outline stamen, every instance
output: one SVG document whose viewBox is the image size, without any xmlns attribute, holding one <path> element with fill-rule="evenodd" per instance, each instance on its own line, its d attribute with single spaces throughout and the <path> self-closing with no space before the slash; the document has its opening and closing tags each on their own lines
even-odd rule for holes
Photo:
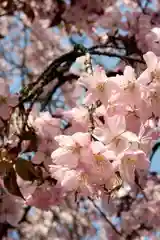
<svg viewBox="0 0 160 240">
<path fill-rule="evenodd" d="M 105 86 L 105 82 L 103 83 L 99 83 L 96 85 L 96 89 L 100 91 L 100 92 L 104 92 Z"/>
<path fill-rule="evenodd" d="M 127 162 L 130 164 L 135 164 L 136 162 L 136 158 L 132 158 L 134 157 L 130 158 L 127 158 Z"/>
<path fill-rule="evenodd" d="M 100 170 L 103 170 L 104 165 L 105 161 L 105 157 L 103 155 L 99 154 L 94 154 L 94 155 L 96 162 L 97 165 L 99 169 L 100 167 Z"/>
<path fill-rule="evenodd" d="M 81 184 L 86 185 L 88 184 L 88 175 L 85 173 L 81 173 L 79 177 L 80 179 Z"/>
<path fill-rule="evenodd" d="M 7 102 L 7 98 L 3 96 L 0 96 L 0 104 L 6 104 Z"/>
<path fill-rule="evenodd" d="M 153 80 L 153 81 L 158 82 L 160 82 L 160 70 L 156 70 L 152 72 L 151 71 L 151 76 Z"/>
</svg>

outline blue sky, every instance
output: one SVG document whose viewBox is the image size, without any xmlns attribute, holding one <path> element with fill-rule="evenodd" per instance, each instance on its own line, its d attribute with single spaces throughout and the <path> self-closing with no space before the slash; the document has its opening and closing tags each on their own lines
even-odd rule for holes
<svg viewBox="0 0 160 240">
<path fill-rule="evenodd" d="M 153 171 L 160 173 L 160 146 L 159 148 L 154 155 L 152 159 L 151 166 L 150 165 L 150 170 Z"/>
</svg>

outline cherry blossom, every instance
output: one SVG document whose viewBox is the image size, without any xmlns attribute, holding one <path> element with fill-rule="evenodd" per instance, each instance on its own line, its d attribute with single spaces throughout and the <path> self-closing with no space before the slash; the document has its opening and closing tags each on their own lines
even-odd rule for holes
<svg viewBox="0 0 160 240">
<path fill-rule="evenodd" d="M 24 211 L 23 212 L 23 207 L 24 203 L 20 199 L 16 199 L 16 197 L 7 194 L 1 198 L 0 201 L 0 222 L 7 222 L 13 226 L 16 226 L 21 219 L 23 215 Z"/>
<path fill-rule="evenodd" d="M 87 157 L 88 150 L 88 146 L 90 142 L 90 137 L 88 133 L 76 133 L 71 136 L 60 135 L 60 136 L 55 137 L 55 140 L 59 143 L 60 147 L 52 153 L 51 158 L 52 156 L 53 163 L 57 163 L 59 165 L 68 166 L 72 168 L 76 168 L 81 160 L 81 157 Z"/>
<path fill-rule="evenodd" d="M 51 118 L 53 117 L 48 113 L 50 112 L 43 112 L 45 113 L 40 113 L 40 116 L 35 119 L 33 123 L 32 122 L 33 127 L 35 127 L 38 133 L 38 135 L 42 137 L 42 139 L 44 135 L 46 137 L 44 138 L 48 138 L 50 139 L 54 138 L 53 135 L 53 131 L 55 132 L 54 136 L 58 134 L 61 131 L 59 130 L 60 124 L 60 120 L 55 118 Z"/>
<path fill-rule="evenodd" d="M 125 179 L 126 182 L 130 183 L 134 183 L 135 179 L 135 171 L 136 169 L 140 169 L 144 170 L 149 168 L 149 159 L 148 161 L 147 157 L 143 151 L 137 150 L 139 151 L 132 152 L 134 151 L 126 151 L 121 155 L 123 156 L 119 156 L 120 160 L 120 173 L 123 179 Z"/>
<path fill-rule="evenodd" d="M 55 204 L 59 204 L 60 198 L 60 192 L 61 192 L 59 188 L 55 188 L 57 187 L 51 185 L 46 182 L 47 183 L 45 183 L 39 187 L 36 188 L 32 195 L 29 195 L 26 200 L 26 204 L 37 207 L 38 208 L 46 210 L 50 207 Z"/>
<path fill-rule="evenodd" d="M 98 67 L 97 67 L 93 73 L 93 76 L 84 76 L 80 77 L 79 82 L 79 83 L 84 85 L 88 90 L 88 94 L 90 99 L 94 100 L 98 99 L 101 100 L 104 105 L 107 106 L 109 99 L 111 102 L 116 100 L 118 98 L 119 94 L 119 87 L 117 83 L 111 78 L 107 78 L 105 72 L 102 68 Z"/>
<path fill-rule="evenodd" d="M 37 2 L 33 0 L 27 2 L 23 1 L 19 2 L 15 1 L 10 5 L 9 1 L 2 1 L 0 8 L 0 25 L 2 29 L 0 35 L 0 66 L 1 70 L 0 89 L 0 222 L 7 226 L 6 222 L 17 228 L 23 234 L 28 232 L 28 239 L 47 238 L 47 234 L 56 239 L 80 239 L 86 236 L 93 237 L 97 233 L 93 225 L 95 220 L 102 223 L 103 239 L 141 239 L 147 236 L 151 238 L 159 229 L 159 178 L 149 173 L 150 163 L 149 157 L 159 143 L 155 142 L 160 138 L 160 109 L 160 66 L 159 61 L 160 19 L 158 2 L 129 0 L 111 1 L 92 0 L 84 1 L 52 1 L 48 0 Z M 49 219 L 42 219 L 41 227 L 37 227 L 38 236 L 32 235 L 32 226 L 25 227 L 28 223 L 23 221 L 26 216 L 26 210 L 31 207 L 47 214 Z M 18 95 L 12 93 L 10 86 L 11 82 L 20 77 L 23 81 Z M 113 58 L 119 63 L 111 67 Z M 99 207 L 100 199 L 104 203 Z"/>
</svg>

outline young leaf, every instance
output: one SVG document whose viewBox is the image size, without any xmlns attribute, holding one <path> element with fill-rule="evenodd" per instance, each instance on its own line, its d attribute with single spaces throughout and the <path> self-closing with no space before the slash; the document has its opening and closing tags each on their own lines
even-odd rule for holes
<svg viewBox="0 0 160 240">
<path fill-rule="evenodd" d="M 17 183 L 17 179 L 15 171 L 12 167 L 9 172 L 8 170 L 8 172 L 6 176 L 5 176 L 3 180 L 4 180 L 4 185 L 6 189 L 7 189 L 10 194 L 20 197 L 24 199 L 24 198 L 21 192 Z"/>
<path fill-rule="evenodd" d="M 17 159 L 15 166 L 16 171 L 19 176 L 24 180 L 29 181 L 33 181 L 38 179 L 41 177 L 38 174 L 38 173 L 35 168 L 31 161 L 26 160 L 21 158 Z"/>
</svg>

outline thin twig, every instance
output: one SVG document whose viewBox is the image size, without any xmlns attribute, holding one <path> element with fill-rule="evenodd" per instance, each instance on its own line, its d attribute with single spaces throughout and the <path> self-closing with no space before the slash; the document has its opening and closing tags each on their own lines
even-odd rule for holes
<svg viewBox="0 0 160 240">
<path fill-rule="evenodd" d="M 124 61 L 131 61 L 135 62 L 144 63 L 144 60 L 138 59 L 139 58 L 135 58 L 128 56 L 123 55 L 116 53 L 105 52 L 97 51 L 90 51 L 91 55 L 101 55 L 110 57 L 114 57 L 122 59 Z"/>
<path fill-rule="evenodd" d="M 138 4 L 143 14 L 146 14 L 146 10 L 149 4 L 149 0 L 146 0 L 144 6 L 143 5 L 141 0 L 137 0 L 137 4 Z"/>
<path fill-rule="evenodd" d="M 94 199 L 93 201 L 91 197 L 88 197 L 88 198 L 92 203 L 94 206 L 105 220 L 111 227 L 115 232 L 117 234 L 121 237 L 123 237 L 121 232 L 119 232 L 115 226 L 113 224 L 107 217 L 105 214 L 95 202 Z"/>
<path fill-rule="evenodd" d="M 136 184 L 138 187 L 143 196 L 146 201 L 148 201 L 148 199 L 143 189 L 139 183 L 136 183 Z"/>
</svg>

